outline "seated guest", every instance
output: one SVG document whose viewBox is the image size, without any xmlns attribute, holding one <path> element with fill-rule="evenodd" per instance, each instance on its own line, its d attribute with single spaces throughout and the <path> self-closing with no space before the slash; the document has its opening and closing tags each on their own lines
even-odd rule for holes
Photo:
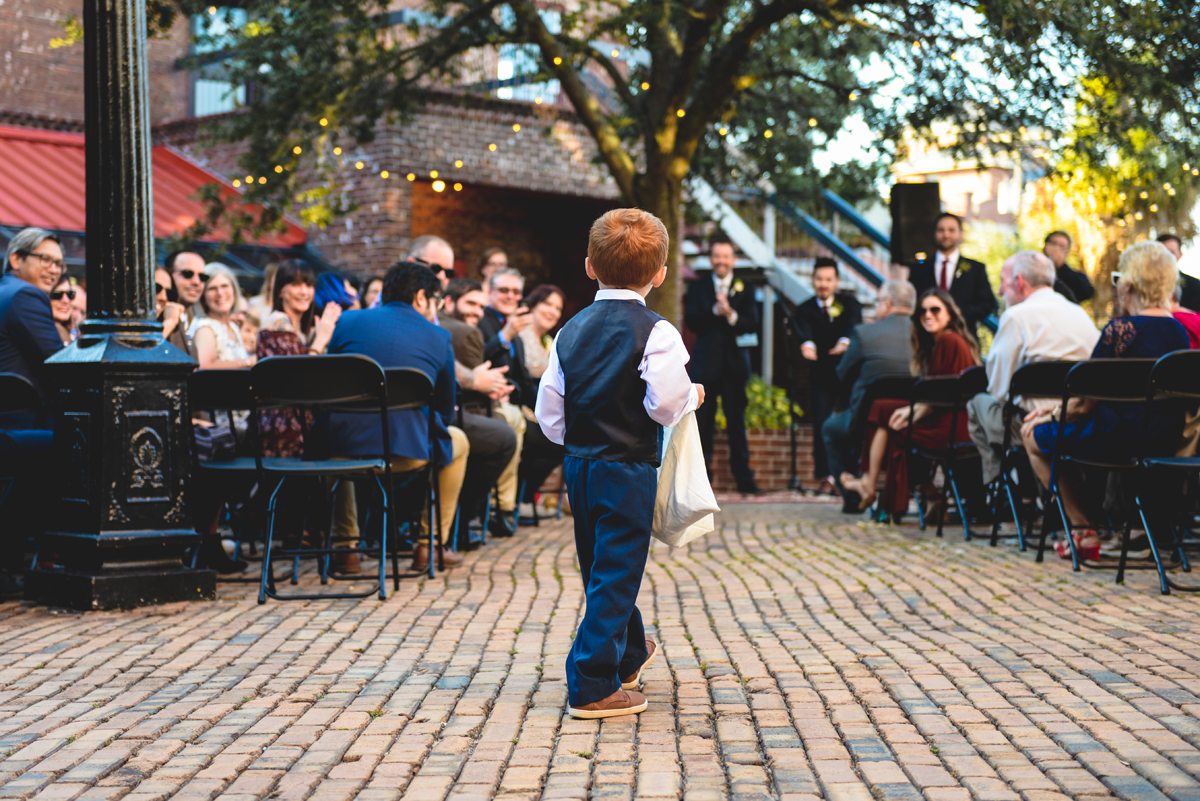
<svg viewBox="0 0 1200 801">
<path fill-rule="evenodd" d="M 193 319 L 208 276 L 205 270 L 206 264 L 203 256 L 193 250 L 185 248 L 168 254 L 164 261 L 164 266 L 172 275 L 179 302 L 185 309 L 184 325 L 185 334 Z"/>
<path fill-rule="evenodd" d="M 383 282 L 383 277 L 378 275 L 374 275 L 365 280 L 363 291 L 360 296 L 360 300 L 361 308 L 370 308 L 376 298 L 382 290 Z"/>
<path fill-rule="evenodd" d="M 256 359 L 279 356 L 325 353 L 342 308 L 332 303 L 320 317 L 316 317 L 313 301 L 315 280 L 311 269 L 297 261 L 289 261 L 278 266 L 273 283 L 273 310 L 263 322 L 257 344 Z M 303 426 L 298 413 L 290 408 L 259 412 L 259 420 L 262 456 L 276 458 L 300 458 L 303 454 Z"/>
<path fill-rule="evenodd" d="M 1056 283 L 1052 283 L 1052 288 L 1074 303 L 1081 303 L 1092 298 L 1095 294 L 1095 290 L 1089 278 L 1085 272 L 1071 268 L 1065 262 L 1070 253 L 1071 243 L 1071 236 L 1063 231 L 1052 231 L 1044 240 L 1043 254 L 1051 261 L 1055 270 Z"/>
<path fill-rule="evenodd" d="M 552 284 L 544 284 L 535 288 L 525 300 L 530 312 L 531 325 L 518 333 L 524 345 L 524 366 L 532 381 L 539 382 L 547 367 L 550 349 L 553 342 L 553 335 L 562 317 L 565 300 L 562 290 Z"/>
<path fill-rule="evenodd" d="M 264 269 L 264 278 L 258 294 L 248 300 L 247 312 L 257 317 L 260 322 L 268 316 L 273 309 L 273 287 L 274 275 L 280 265 L 276 262 L 272 262 Z"/>
<path fill-rule="evenodd" d="M 5 274 L 0 280 L 0 372 L 16 373 L 30 380 L 43 396 L 42 367 L 45 360 L 62 349 L 63 343 L 54 322 L 49 296 L 64 270 L 63 250 L 57 235 L 39 228 L 26 228 L 12 238 L 7 249 Z"/>
<path fill-rule="evenodd" d="M 861 443 L 851 441 L 854 425 L 863 411 L 862 406 L 867 386 L 880 376 L 907 373 L 912 359 L 911 332 L 911 318 L 916 302 L 916 291 L 908 281 L 888 280 L 882 285 L 877 294 L 874 324 L 857 326 L 850 335 L 847 348 L 837 367 L 837 377 L 842 384 L 851 386 L 847 408 L 829 417 L 821 429 L 830 469 L 843 485 L 846 479 L 858 480 L 848 472 L 855 460 L 856 449 L 861 452 Z M 847 493 L 843 511 L 857 512 L 861 498 L 857 493 Z"/>
<path fill-rule="evenodd" d="M 480 281 L 486 286 L 489 282 L 491 277 L 496 270 L 509 267 L 508 257 L 503 249 L 496 247 L 486 248 L 483 253 L 478 266 L 480 277 Z"/>
<path fill-rule="evenodd" d="M 1173 317 L 1184 327 L 1188 334 L 1192 349 L 1200 349 L 1200 314 L 1183 307 L 1181 303 L 1182 293 L 1182 284 L 1177 284 L 1173 292 L 1171 309 Z"/>
<path fill-rule="evenodd" d="M 970 439 L 965 415 L 959 415 L 957 430 L 951 431 L 952 413 L 921 404 L 914 408 L 903 400 L 880 399 L 874 402 L 870 411 L 863 457 L 865 472 L 861 480 L 842 481 L 845 487 L 861 495 L 860 507 L 864 510 L 874 502 L 879 473 L 886 467 L 887 473 L 882 504 L 885 512 L 894 517 L 907 511 L 910 495 L 907 467 L 907 428 L 912 425 L 912 444 L 929 448 L 945 448 L 953 437 L 957 443 Z M 911 336 L 913 356 L 911 373 L 917 377 L 956 376 L 979 363 L 979 349 L 956 303 L 946 291 L 931 287 L 923 293 L 912 319 Z M 927 486 L 927 495 L 933 495 L 932 487 Z"/>
<path fill-rule="evenodd" d="M 360 308 L 358 294 L 348 280 L 340 273 L 336 271 L 328 271 L 320 275 L 316 281 L 314 301 L 317 313 L 321 314 L 329 303 L 336 303 L 344 311 Z"/>
<path fill-rule="evenodd" d="M 335 328 L 329 349 L 330 353 L 367 355 L 386 368 L 416 368 L 433 378 L 435 390 L 432 422 L 426 409 L 389 412 L 389 432 L 393 471 L 408 471 L 423 468 L 431 461 L 441 466 L 438 476 L 440 526 L 439 547 L 448 546 L 450 532 L 465 477 L 469 447 L 465 433 L 449 424 L 455 416 L 454 356 L 450 334 L 433 323 L 441 282 L 426 266 L 406 261 L 391 268 L 385 277 L 381 307 L 345 313 Z M 380 455 L 381 426 L 378 414 L 331 413 L 327 426 L 330 451 L 333 456 L 359 457 Z M 357 538 L 358 532 L 353 483 L 345 482 L 338 491 L 334 537 Z M 413 569 L 425 569 L 431 556 L 426 542 L 414 550 Z M 447 569 L 461 564 L 462 556 L 445 549 L 443 555 Z"/>
<path fill-rule="evenodd" d="M 76 323 L 76 312 L 72 302 L 75 298 L 76 292 L 68 276 L 64 274 L 60 278 L 50 293 L 51 308 L 55 326 L 64 346 L 71 344 L 78 337 L 78 329 Z"/>
<path fill-rule="evenodd" d="M 1073 397 L 1064 414 L 1060 404 L 1031 412 L 1025 419 L 1021 432 L 1033 469 L 1044 486 L 1049 484 L 1052 459 L 1059 427 L 1063 426 L 1062 445 L 1072 456 L 1118 462 L 1142 452 L 1163 455 L 1174 453 L 1182 434 L 1183 408 L 1162 403 L 1146 428 L 1143 403 L 1107 404 Z M 1171 315 L 1171 295 L 1179 279 L 1175 257 L 1159 242 L 1144 242 L 1125 249 L 1118 263 L 1117 302 L 1124 316 L 1113 318 L 1103 329 L 1090 358 L 1158 358 L 1173 351 L 1189 349 L 1187 330 Z M 1057 480 L 1063 503 L 1072 526 L 1086 526 L 1091 518 L 1083 503 L 1083 476 L 1067 464 Z M 1098 557 L 1100 542 L 1096 531 L 1089 528 L 1075 533 L 1077 548 L 1084 559 Z M 1065 559 L 1071 556 L 1066 542 L 1059 542 L 1058 551 Z M 1149 442 L 1142 441 L 1148 430 Z"/>
<path fill-rule="evenodd" d="M 156 319 L 163 325 L 163 338 L 185 353 L 190 353 L 185 330 L 181 322 L 185 316 L 185 311 L 182 305 L 177 302 L 177 295 L 171 273 L 162 267 L 156 267 L 154 276 L 155 286 Z"/>
<path fill-rule="evenodd" d="M 240 289 L 233 272 L 223 265 L 214 263 L 206 266 L 209 277 L 199 303 L 200 308 L 189 329 L 188 336 L 192 343 L 200 369 L 241 369 L 254 366 L 256 359 L 247 352 L 239 328 L 232 322 L 232 313 L 241 297 Z"/>
<path fill-rule="evenodd" d="M 1184 309 L 1195 312 L 1200 312 L 1200 280 L 1180 270 L 1179 275 L 1179 283 L 1181 290 L 1181 295 L 1178 302 Z M 1156 241 L 1163 244 L 1175 258 L 1178 263 L 1182 258 L 1181 240 L 1179 236 L 1169 233 L 1158 236 Z"/>
<path fill-rule="evenodd" d="M 1063 360 L 1078 361 L 1087 359 L 1099 338 L 1099 333 L 1089 314 L 1052 288 L 1057 274 L 1048 256 L 1031 251 L 1024 251 L 1007 259 L 1002 266 L 1000 291 L 1008 306 L 1001 317 L 987 360 L 988 391 L 978 395 L 966 404 L 971 436 L 982 457 L 983 483 L 989 484 L 999 477 L 1004 439 L 1003 408 L 1008 399 L 1010 380 L 1019 367 L 1035 362 Z M 1021 406 L 1025 412 L 1054 405 L 1052 400 L 1031 400 Z"/>
<path fill-rule="evenodd" d="M 424 235 L 416 238 L 410 243 L 406 256 L 409 261 L 415 261 L 426 266 L 437 275 L 443 291 L 451 279 L 455 278 L 454 258 L 453 247 L 444 239 L 435 235 Z"/>
<path fill-rule="evenodd" d="M 489 284 L 489 304 L 477 326 L 485 338 L 484 357 L 494 365 L 508 367 L 508 378 L 516 387 L 511 400 L 526 421 L 532 420 L 532 406 L 536 401 L 539 382 L 531 377 L 526 367 L 525 344 L 519 334 L 534 323 L 528 304 L 521 301 L 525 280 L 514 268 L 499 268 L 492 274 Z M 527 489 L 520 501 L 529 503 L 552 470 L 561 463 L 565 452 L 562 446 L 550 441 L 537 425 L 527 426 L 521 449 L 521 479 Z"/>
<path fill-rule="evenodd" d="M 57 235 L 43 229 L 27 228 L 14 235 L 7 248 L 5 273 L 0 280 L 0 372 L 16 373 L 29 380 L 44 398 L 44 362 L 63 348 L 63 342 L 56 327 L 49 297 L 65 268 L 61 244 Z M 45 414 L 22 414 L 0 415 L 0 475 L 14 478 L 2 511 L 4 524 L 0 528 L 0 596 L 19 597 L 23 587 L 17 575 L 23 568 L 24 545 L 28 537 L 40 535 L 44 529 L 45 511 L 48 507 L 47 488 L 53 485 L 51 466 L 52 435 Z"/>
<path fill-rule="evenodd" d="M 490 393 L 470 392 L 470 397 L 459 396 L 463 411 L 463 427 L 471 443 L 472 459 L 478 454 L 491 453 L 502 447 L 511 454 L 496 480 L 498 513 L 488 522 L 489 530 L 497 536 L 511 536 L 516 530 L 517 474 L 523 437 L 526 430 L 525 419 L 513 405 L 504 403 L 496 404 L 494 420 L 489 414 L 493 403 L 506 398 L 513 388 L 506 383 L 506 387 Z M 483 358 L 483 336 L 476 327 L 486 305 L 486 297 L 479 282 L 469 278 L 456 278 L 447 284 L 444 308 L 438 314 L 438 324 L 450 332 L 457 364 L 470 371 L 491 367 Z M 467 548 L 466 526 L 482 508 L 482 498 L 471 498 L 468 506 L 469 514 L 460 515 L 459 545 Z"/>
</svg>

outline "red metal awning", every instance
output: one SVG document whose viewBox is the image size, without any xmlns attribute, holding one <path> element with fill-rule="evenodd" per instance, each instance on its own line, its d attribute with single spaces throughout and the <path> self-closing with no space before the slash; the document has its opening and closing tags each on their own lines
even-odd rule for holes
<svg viewBox="0 0 1200 801">
<path fill-rule="evenodd" d="M 62 231 L 85 231 L 85 159 L 83 135 L 0 125 L 0 203 L 0 225 L 16 228 L 33 226 Z M 205 213 L 205 205 L 197 198 L 197 190 L 206 183 L 219 183 L 230 198 L 240 197 L 241 193 L 220 176 L 200 166 L 170 146 L 159 146 L 152 149 L 152 176 L 155 238 L 166 238 L 179 235 Z M 306 240 L 306 231 L 289 221 L 287 231 L 248 243 L 280 248 L 302 245 Z M 211 241 L 229 241 L 228 229 L 219 229 L 204 239 Z M 248 204 L 246 208 L 255 214 L 260 210 L 257 204 Z"/>
</svg>

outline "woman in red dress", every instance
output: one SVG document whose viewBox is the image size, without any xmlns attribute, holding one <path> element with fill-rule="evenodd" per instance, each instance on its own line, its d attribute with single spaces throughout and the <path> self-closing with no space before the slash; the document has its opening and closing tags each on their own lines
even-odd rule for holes
<svg viewBox="0 0 1200 801">
<path fill-rule="evenodd" d="M 864 476 L 861 480 L 847 474 L 842 475 L 843 486 L 860 494 L 862 498 L 860 508 L 867 509 L 875 500 L 879 472 L 887 468 L 882 507 L 891 517 L 907 511 L 910 495 L 907 471 L 906 439 L 908 426 L 912 423 L 912 442 L 928 448 L 947 448 L 951 438 L 952 413 L 917 404 L 915 410 L 904 400 L 882 399 L 874 401 L 868 418 L 863 457 Z M 913 316 L 912 337 L 913 353 L 912 372 L 919 377 L 956 375 L 980 363 L 978 347 L 953 299 L 944 290 L 932 288 L 923 293 Z M 960 414 L 954 441 L 969 441 L 968 423 L 965 414 Z"/>
</svg>

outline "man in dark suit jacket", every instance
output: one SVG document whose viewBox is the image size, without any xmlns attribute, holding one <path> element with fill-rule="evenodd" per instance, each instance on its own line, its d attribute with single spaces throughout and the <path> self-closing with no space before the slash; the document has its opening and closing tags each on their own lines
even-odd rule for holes
<svg viewBox="0 0 1200 801">
<path fill-rule="evenodd" d="M 484 357 L 495 367 L 508 366 L 508 379 L 516 388 L 510 401 L 517 406 L 532 409 L 536 401 L 538 381 L 531 377 L 526 366 L 524 344 L 518 334 L 532 323 L 531 312 L 521 301 L 524 291 L 524 279 L 514 267 L 496 269 L 488 280 L 489 304 L 477 326 L 484 339 Z M 538 425 L 526 425 L 522 444 L 519 471 L 520 482 L 525 485 L 525 497 L 518 499 L 528 503 L 555 467 L 561 464 L 565 453 L 564 447 L 549 440 Z"/>
<path fill-rule="evenodd" d="M 929 288 L 938 287 L 947 290 L 959 307 L 970 331 L 974 334 L 978 325 L 999 307 L 988 278 L 985 265 L 978 261 L 961 256 L 959 250 L 963 237 L 962 223 L 958 215 L 943 213 L 937 219 L 935 233 L 938 251 L 933 258 L 919 262 L 911 269 L 909 280 L 917 291 L 918 297 Z"/>
<path fill-rule="evenodd" d="M 796 317 L 803 358 L 808 362 L 811 404 L 805 419 L 813 424 L 814 442 L 814 477 L 821 480 L 820 493 L 835 493 L 835 478 L 828 463 L 824 442 L 820 435 L 821 428 L 832 412 L 840 394 L 837 367 L 850 342 L 850 335 L 862 321 L 862 305 L 852 294 L 838 292 L 839 274 L 835 259 L 823 257 L 817 259 L 814 265 L 812 279 L 815 296 L 798 305 Z"/>
<path fill-rule="evenodd" d="M 42 363 L 64 347 L 54 323 L 49 300 L 49 293 L 64 269 L 63 252 L 57 236 L 48 231 L 30 228 L 22 231 L 10 242 L 6 258 L 6 271 L 0 282 L 0 372 L 16 373 L 28 379 L 44 397 Z"/>
<path fill-rule="evenodd" d="M 48 230 L 29 228 L 20 232 L 10 241 L 6 255 L 5 274 L 0 280 L 0 371 L 18 374 L 29 380 L 44 398 L 43 362 L 64 347 L 53 320 L 48 294 L 59 279 L 65 266 L 59 238 Z M 29 535 L 43 533 L 49 490 L 53 485 L 51 457 L 53 436 L 48 422 L 39 414 L 0 415 L 0 474 L 14 477 L 3 511 L 4 523 L 0 540 L 0 598 L 21 597 L 22 585 L 16 574 L 22 569 L 23 545 Z"/>
<path fill-rule="evenodd" d="M 434 418 L 431 424 L 425 409 L 389 412 L 389 432 L 395 468 L 413 469 L 431 461 L 443 466 L 439 476 L 441 500 L 441 543 L 447 546 L 455 505 L 461 499 L 465 506 L 483 497 L 515 450 L 515 437 L 508 439 L 508 448 L 485 454 L 471 453 L 465 433 L 449 424 L 454 419 L 456 397 L 454 355 L 450 334 L 433 323 L 441 282 L 426 266 L 406 261 L 391 268 L 384 279 L 382 307 L 344 313 L 339 320 L 328 348 L 330 354 L 352 353 L 370 356 L 386 369 L 398 367 L 417 368 L 434 380 Z M 330 414 L 327 425 L 330 453 L 335 456 L 353 457 L 379 454 L 382 432 L 377 414 Z M 339 512 L 335 517 L 335 534 L 340 537 L 357 537 L 355 506 L 348 483 L 338 497 Z M 428 564 L 430 556 L 426 545 L 416 547 L 413 560 L 414 570 Z M 461 557 L 451 552 L 443 553 L 447 568 L 461 563 Z"/>
<path fill-rule="evenodd" d="M 1071 244 L 1071 236 L 1063 231 L 1052 231 L 1044 240 L 1043 253 L 1053 262 L 1056 272 L 1055 290 L 1069 299 L 1078 304 L 1090 299 L 1095 295 L 1095 290 L 1089 278 L 1085 272 L 1071 268 L 1066 263 L 1066 259 L 1070 252 Z M 1060 282 L 1069 292 L 1064 292 L 1059 289 Z"/>
<path fill-rule="evenodd" d="M 876 305 L 876 323 L 858 326 L 851 335 L 849 344 L 836 369 L 840 381 L 851 386 L 847 408 L 829 417 L 821 428 L 821 438 L 824 443 L 830 470 L 840 483 L 843 472 L 858 474 L 856 467 L 863 443 L 852 440 L 854 423 L 866 411 L 862 407 L 867 386 L 879 376 L 911 373 L 911 316 L 916 300 L 916 293 L 909 281 L 885 281 L 879 290 Z M 847 493 L 844 511 L 858 512 L 858 499 Z"/>
<path fill-rule="evenodd" d="M 739 490 L 746 494 L 762 494 L 749 465 L 749 451 L 744 428 L 744 413 L 747 404 L 745 386 L 750 376 L 749 356 L 736 342 L 739 335 L 758 331 L 759 312 L 753 289 L 747 287 L 733 275 L 735 256 L 733 245 L 728 238 L 718 235 L 710 241 L 711 276 L 701 275 L 688 286 L 685 297 L 685 324 L 696 336 L 689 368 L 690 379 L 703 385 L 710 401 L 696 412 L 704 456 L 711 474 L 716 406 L 715 397 L 721 397 L 727 428 L 731 468 Z"/>
</svg>

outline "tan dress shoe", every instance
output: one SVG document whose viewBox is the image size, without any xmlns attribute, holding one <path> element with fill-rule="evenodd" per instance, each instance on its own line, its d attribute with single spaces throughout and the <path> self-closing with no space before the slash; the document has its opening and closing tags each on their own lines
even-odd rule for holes
<svg viewBox="0 0 1200 801">
<path fill-rule="evenodd" d="M 330 566 L 332 571 L 343 574 L 360 574 L 362 571 L 360 554 L 356 552 L 354 553 L 335 553 L 331 555 Z"/>
<path fill-rule="evenodd" d="M 647 667 L 651 664 L 657 655 L 659 650 L 658 644 L 650 638 L 645 639 L 648 656 L 636 673 L 629 677 L 622 679 L 621 687 L 625 690 L 633 690 L 639 687 L 643 673 Z"/>
<path fill-rule="evenodd" d="M 425 544 L 418 544 L 414 549 L 411 570 L 418 572 L 427 571 L 429 564 L 429 546 Z M 439 550 L 446 570 L 462 565 L 464 558 L 462 554 L 446 549 L 442 549 L 439 545 Z"/>
<path fill-rule="evenodd" d="M 622 689 L 599 701 L 577 707 L 568 707 L 569 714 L 573 717 L 581 719 L 598 719 L 639 713 L 647 709 L 647 699 L 642 693 Z"/>
</svg>

